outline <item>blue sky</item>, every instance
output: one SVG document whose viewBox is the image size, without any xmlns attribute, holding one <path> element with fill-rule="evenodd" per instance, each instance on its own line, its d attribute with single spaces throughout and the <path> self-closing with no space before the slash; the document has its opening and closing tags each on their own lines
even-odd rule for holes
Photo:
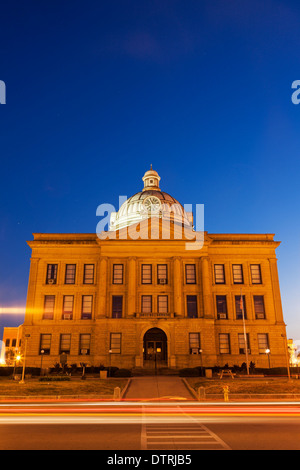
<svg viewBox="0 0 300 470">
<path fill-rule="evenodd" d="M 105 202 L 117 206 L 119 194 L 130 196 L 142 188 L 142 176 L 152 163 L 161 176 L 161 187 L 183 203 L 205 203 L 205 230 L 214 233 L 275 233 L 275 239 L 283 242 L 277 252 L 285 320 L 289 337 L 300 341 L 300 332 L 298 292 L 300 283 L 299 198 L 300 105 L 291 103 L 292 81 L 300 79 L 300 5 L 298 1 L 253 0 L 149 1 L 114 0 L 107 2 L 74 0 L 56 1 L 10 1 L 1 4 L 0 53 L 0 80 L 6 81 L 7 105 L 0 105 L 0 147 L 1 169 L 0 204 L 0 307 L 24 305 L 26 299 L 30 254 L 26 241 L 32 239 L 32 232 L 94 232 L 97 224 L 96 207 Z M 3 327 L 21 323 L 23 318 L 0 316 L 0 337 Z"/>
</svg>

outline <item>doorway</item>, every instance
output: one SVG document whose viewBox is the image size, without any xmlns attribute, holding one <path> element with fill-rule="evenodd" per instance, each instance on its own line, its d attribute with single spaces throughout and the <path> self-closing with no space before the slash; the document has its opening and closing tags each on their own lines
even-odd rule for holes
<svg viewBox="0 0 300 470">
<path fill-rule="evenodd" d="M 162 367 L 167 367 L 167 360 L 168 356 L 167 345 L 167 337 L 163 330 L 156 328 L 152 328 L 147 331 L 144 336 L 143 349 L 144 367 L 154 369 Z"/>
</svg>

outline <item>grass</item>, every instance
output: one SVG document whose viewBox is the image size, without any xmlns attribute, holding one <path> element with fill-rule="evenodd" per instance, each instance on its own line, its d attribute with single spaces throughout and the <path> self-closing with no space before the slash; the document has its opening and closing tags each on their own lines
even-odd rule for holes
<svg viewBox="0 0 300 470">
<path fill-rule="evenodd" d="M 115 387 L 119 387 L 122 391 L 127 383 L 128 379 L 124 378 L 114 379 L 107 379 L 89 378 L 85 380 L 81 380 L 80 378 L 73 378 L 69 381 L 57 382 L 41 382 L 36 378 L 26 379 L 25 383 L 21 384 L 17 381 L 8 378 L 0 377 L 0 398 L 7 397 L 21 397 L 50 396 L 90 396 L 108 398 L 113 397 Z"/>
<path fill-rule="evenodd" d="M 240 379 L 236 378 L 210 379 L 194 377 L 186 378 L 189 385 L 197 392 L 199 387 L 204 387 L 206 395 L 215 394 L 223 394 L 223 387 L 227 385 L 229 388 L 229 393 L 236 394 L 283 394 L 287 393 L 300 394 L 300 380 L 292 380 L 290 381 L 286 378 L 278 378 L 270 379 L 272 378 L 252 379 Z"/>
</svg>

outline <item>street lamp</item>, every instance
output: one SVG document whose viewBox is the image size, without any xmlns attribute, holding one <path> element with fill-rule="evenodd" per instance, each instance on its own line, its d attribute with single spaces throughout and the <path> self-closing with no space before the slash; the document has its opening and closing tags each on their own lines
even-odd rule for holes
<svg viewBox="0 0 300 470">
<path fill-rule="evenodd" d="M 111 355 L 113 351 L 110 349 L 109 352 L 109 364 L 108 377 L 112 376 L 111 375 Z"/>
<path fill-rule="evenodd" d="M 30 338 L 30 334 L 26 334 L 28 335 L 25 335 L 25 344 L 24 359 L 23 363 L 22 380 L 18 383 L 23 384 L 25 383 L 24 376 L 25 378 L 25 368 L 26 356 L 27 346 L 28 338 Z"/>
<path fill-rule="evenodd" d="M 43 359 L 45 351 L 43 349 L 40 351 L 41 357 L 41 365 L 40 372 L 40 376 L 42 376 L 42 367 Z"/>
<path fill-rule="evenodd" d="M 266 349 L 265 352 L 268 358 L 269 370 L 270 368 L 270 349 Z"/>
<path fill-rule="evenodd" d="M 201 349 L 199 349 L 200 358 L 201 362 L 201 377 L 203 374 L 203 361 L 202 354 L 203 350 Z"/>
</svg>

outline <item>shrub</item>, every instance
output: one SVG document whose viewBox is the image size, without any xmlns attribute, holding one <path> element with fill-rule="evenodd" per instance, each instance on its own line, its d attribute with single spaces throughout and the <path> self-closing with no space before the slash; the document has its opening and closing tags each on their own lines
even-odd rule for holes
<svg viewBox="0 0 300 470">
<path fill-rule="evenodd" d="M 197 377 L 201 374 L 199 374 L 199 369 L 197 368 L 184 368 L 186 369 L 182 369 L 179 371 L 179 375 L 182 377 Z"/>
<path fill-rule="evenodd" d="M 119 369 L 114 373 L 114 377 L 131 377 L 132 373 L 131 374 L 131 370 L 125 369 Z"/>
</svg>

